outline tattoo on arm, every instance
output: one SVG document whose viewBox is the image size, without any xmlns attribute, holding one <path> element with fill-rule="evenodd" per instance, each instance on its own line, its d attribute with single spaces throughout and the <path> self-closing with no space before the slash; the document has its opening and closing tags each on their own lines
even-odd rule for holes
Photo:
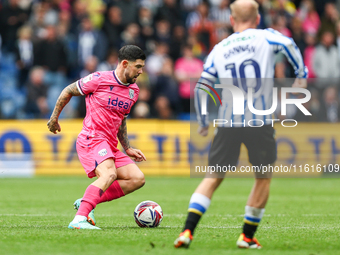
<svg viewBox="0 0 340 255">
<path fill-rule="evenodd" d="M 132 146 L 130 146 L 127 134 L 127 131 L 126 118 L 124 118 L 118 132 L 117 136 L 121 144 L 125 151 L 126 150 L 128 149 Z"/>
<path fill-rule="evenodd" d="M 64 89 L 61 93 L 56 103 L 55 107 L 51 116 L 51 119 L 56 118 L 57 120 L 62 110 L 72 97 L 73 96 L 79 96 L 81 95 L 76 85 L 76 83 L 73 83 L 71 84 L 65 88 Z"/>
</svg>

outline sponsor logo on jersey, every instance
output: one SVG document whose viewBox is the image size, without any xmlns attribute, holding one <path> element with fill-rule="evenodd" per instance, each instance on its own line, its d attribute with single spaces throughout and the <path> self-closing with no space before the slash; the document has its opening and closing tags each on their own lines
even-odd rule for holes
<svg viewBox="0 0 340 255">
<path fill-rule="evenodd" d="M 107 150 L 105 149 L 100 150 L 98 153 L 100 156 L 105 156 L 107 154 Z"/>
<path fill-rule="evenodd" d="M 108 108 L 112 108 L 113 107 L 117 109 L 118 108 L 124 109 L 126 110 L 130 109 L 132 102 L 128 103 L 129 102 L 125 102 L 121 100 L 120 101 L 118 97 L 114 98 L 111 99 L 111 95 L 108 100 Z"/>
<path fill-rule="evenodd" d="M 89 75 L 84 78 L 83 79 L 83 83 L 86 83 L 92 80 L 93 76 L 93 74 L 91 74 Z"/>
</svg>

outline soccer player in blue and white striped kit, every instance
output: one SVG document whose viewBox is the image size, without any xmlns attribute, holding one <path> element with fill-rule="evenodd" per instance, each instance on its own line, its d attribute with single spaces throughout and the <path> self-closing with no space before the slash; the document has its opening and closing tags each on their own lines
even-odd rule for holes
<svg viewBox="0 0 340 255">
<path fill-rule="evenodd" d="M 201 75 L 200 82 L 213 86 L 217 79 L 227 78 L 236 80 L 240 78 L 274 78 L 275 55 L 279 52 L 284 53 L 295 70 L 296 77 L 293 87 L 306 88 L 306 80 L 308 73 L 299 50 L 292 39 L 287 37 L 272 29 L 261 30 L 256 28 L 260 21 L 260 16 L 258 12 L 258 4 L 253 0 L 237 0 L 230 5 L 231 11 L 230 21 L 234 31 L 232 35 L 217 44 L 210 53 L 204 65 L 204 70 Z M 251 127 L 242 125 L 252 119 L 256 119 L 246 105 L 243 115 L 233 115 L 231 92 L 222 90 L 222 104 L 219 110 L 219 119 L 228 119 L 242 126 L 239 127 L 224 125 L 218 127 L 209 152 L 209 166 L 221 165 L 219 166 L 236 166 L 239 156 L 241 143 L 244 143 L 248 150 L 249 162 L 254 166 L 273 164 L 276 159 L 276 142 L 274 136 L 274 130 L 271 122 L 267 122 L 261 127 Z M 262 248 L 254 235 L 264 213 L 269 194 L 271 176 L 270 172 L 262 175 L 255 174 L 255 183 L 248 199 L 245 209 L 243 232 L 237 241 L 237 247 L 242 248 Z M 220 177 L 206 176 L 197 188 L 192 196 L 189 204 L 188 215 L 183 231 L 174 243 L 176 248 L 183 247 L 187 248 L 192 241 L 194 231 L 201 217 L 209 207 L 213 193 L 224 179 Z M 266 109 L 272 105 L 273 91 L 273 83 L 269 82 L 258 89 L 254 96 L 254 109 Z M 201 107 L 198 102 L 202 102 L 202 98 L 205 92 L 199 88 L 203 85 L 198 83 L 195 89 L 195 105 L 200 126 L 198 131 L 200 135 L 204 136 L 208 135 L 208 118 L 201 115 Z M 247 100 L 247 90 L 242 85 L 243 90 Z M 261 116 L 262 120 L 267 116 Z"/>
</svg>

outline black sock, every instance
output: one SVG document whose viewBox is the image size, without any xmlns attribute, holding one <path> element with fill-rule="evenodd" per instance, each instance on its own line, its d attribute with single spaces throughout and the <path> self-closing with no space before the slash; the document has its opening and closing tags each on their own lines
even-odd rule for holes
<svg viewBox="0 0 340 255">
<path fill-rule="evenodd" d="M 246 223 L 244 223 L 243 228 L 243 233 L 244 233 L 246 237 L 251 239 L 253 238 L 255 233 L 258 226 L 251 225 Z"/>
<path fill-rule="evenodd" d="M 195 229 L 201 217 L 201 215 L 195 214 L 197 213 L 189 212 L 188 215 L 183 231 L 187 229 L 189 229 L 190 230 L 192 235 L 193 235 Z"/>
</svg>

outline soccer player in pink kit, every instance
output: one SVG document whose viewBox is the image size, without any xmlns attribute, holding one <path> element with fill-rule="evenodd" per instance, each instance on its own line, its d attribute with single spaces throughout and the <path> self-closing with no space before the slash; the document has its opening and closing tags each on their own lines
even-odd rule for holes
<svg viewBox="0 0 340 255">
<path fill-rule="evenodd" d="M 83 128 L 78 136 L 76 146 L 79 159 L 89 178 L 98 177 L 87 189 L 82 199 L 78 199 L 74 205 L 78 210 L 75 217 L 68 227 L 72 229 L 100 229 L 95 224 L 93 211 L 97 204 L 113 200 L 128 194 L 142 187 L 145 182 L 144 175 L 130 157 L 137 162 L 147 160 L 140 150 L 132 148 L 129 144 L 127 133 L 126 118 L 130 111 L 131 107 L 138 100 L 139 88 L 135 83 L 137 78 L 142 72 L 146 58 L 144 53 L 138 46 L 128 45 L 121 48 L 118 54 L 119 63 L 115 71 L 95 72 L 66 87 L 61 93 L 57 101 L 53 112 L 47 125 L 50 131 L 55 134 L 61 131 L 58 118 L 63 108 L 73 96 L 86 96 L 86 116 L 83 122 Z M 117 149 L 118 139 L 128 156 Z"/>
</svg>

